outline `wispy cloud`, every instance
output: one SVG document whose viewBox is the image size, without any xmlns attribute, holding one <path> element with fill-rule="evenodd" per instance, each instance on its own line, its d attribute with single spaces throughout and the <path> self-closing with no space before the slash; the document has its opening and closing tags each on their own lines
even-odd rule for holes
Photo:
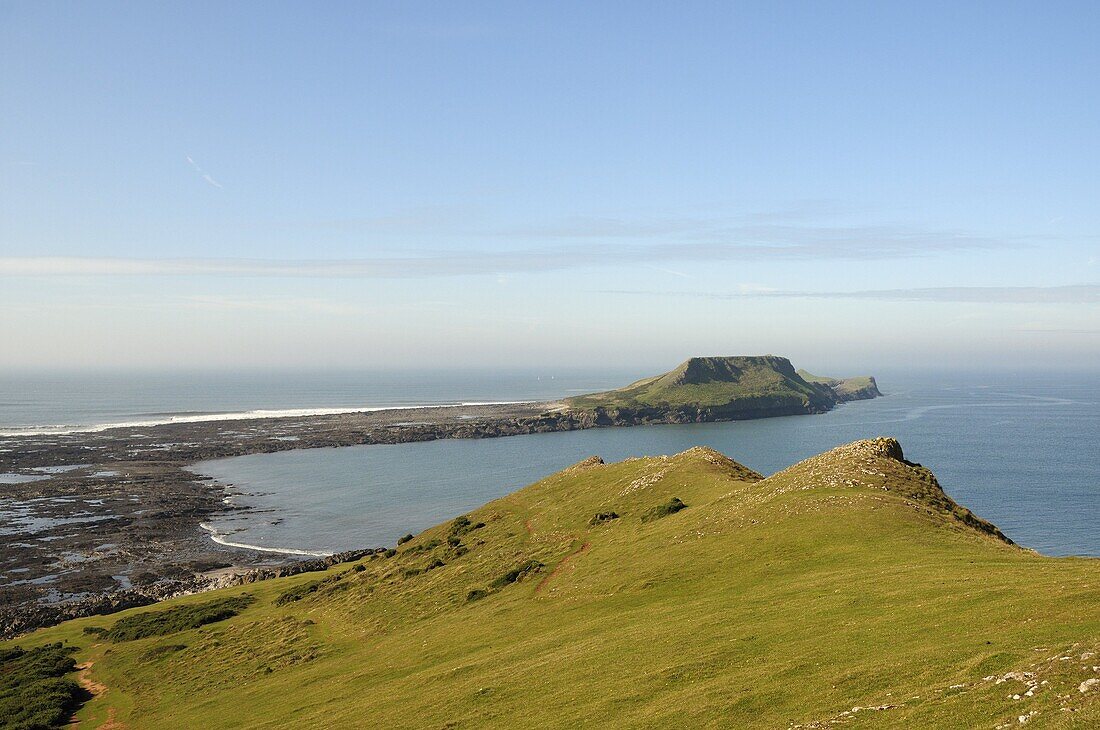
<svg viewBox="0 0 1100 730">
<path fill-rule="evenodd" d="M 736 292 L 667 292 L 632 290 L 602 290 L 601 293 L 634 296 L 664 296 L 718 300 L 734 300 L 752 297 L 818 299 L 854 299 L 886 301 L 967 303 L 1042 304 L 1100 304 L 1100 283 L 1061 286 L 949 287 L 936 287 L 848 291 L 844 292 L 826 291 L 774 290 L 756 288 L 740 289 Z"/>
<path fill-rule="evenodd" d="M 202 178 L 202 179 L 215 188 L 221 189 L 224 187 L 200 166 L 198 165 L 190 155 L 186 156 L 186 160 L 189 164 Z"/>
<path fill-rule="evenodd" d="M 102 276 L 135 275 L 185 276 L 196 275 L 339 278 L 408 278 L 510 274 L 640 265 L 680 278 L 689 277 L 679 265 L 686 262 L 821 261 L 861 261 L 894 260 L 968 251 L 990 251 L 1032 247 L 1053 239 L 1037 235 L 994 236 L 905 224 L 847 225 L 811 221 L 814 211 L 797 209 L 728 217 L 665 217 L 661 218 L 573 217 L 538 225 L 516 226 L 493 224 L 468 211 L 445 208 L 422 208 L 398 215 L 308 223 L 311 237 L 335 228 L 343 239 L 356 233 L 369 241 L 413 239 L 427 241 L 416 251 L 407 243 L 392 255 L 377 253 L 371 257 L 343 259 L 121 258 L 97 257 L 0 257 L 0 276 Z M 497 244 L 457 250 L 455 241 L 493 241 Z M 189 155 L 186 161 L 212 185 L 221 188 Z M 431 248 L 449 240 L 450 249 Z"/>
<path fill-rule="evenodd" d="M 877 260 L 915 257 L 929 250 L 868 238 L 861 242 L 846 241 L 830 245 L 803 242 L 773 243 L 597 243 L 551 247 L 453 252 L 426 251 L 416 255 L 347 259 L 288 260 L 211 258 L 177 259 L 75 257 L 0 257 L 0 276 L 35 276 L 202 275 L 344 278 L 406 278 L 529 273 L 636 264 L 658 265 L 668 261 Z M 983 241 L 966 241 L 953 244 L 958 248 L 983 247 L 989 244 Z M 683 273 L 665 268 L 666 273 Z"/>
<path fill-rule="evenodd" d="M 1033 328 L 1019 328 L 1015 331 L 1029 334 L 1046 335 L 1072 335 L 1095 336 L 1100 335 L 1100 329 L 1064 328 L 1041 328 L 1035 327 Z"/>
<path fill-rule="evenodd" d="M 830 224 L 808 221 L 792 212 L 781 211 L 773 214 L 758 214 L 750 216 L 706 218 L 677 217 L 635 220 L 611 217 L 575 217 L 540 225 L 502 227 L 494 231 L 477 231 L 483 235 L 490 234 L 514 240 L 566 241 L 580 239 L 607 241 L 623 241 L 656 240 L 670 246 L 702 245 L 735 246 L 744 249 L 766 249 L 804 255 L 841 258 L 885 258 L 923 255 L 962 250 L 983 250 L 1023 248 L 1065 239 L 1047 234 L 1021 234 L 994 236 L 959 230 L 934 228 L 916 224 Z"/>
<path fill-rule="evenodd" d="M 1083 237 L 1038 233 L 1018 233 L 999 235 L 907 222 L 848 223 L 839 218 L 858 214 L 813 204 L 771 211 L 722 215 L 655 215 L 651 213 L 612 215 L 576 215 L 516 224 L 488 219 L 484 211 L 462 206 L 420 207 L 401 214 L 331 220 L 288 222 L 284 226 L 315 233 L 319 230 L 335 230 L 344 235 L 357 234 L 377 239 L 382 236 L 404 236 L 431 242 L 452 239 L 508 242 L 513 246 L 569 247 L 593 246 L 667 246 L 672 252 L 683 247 L 710 245 L 719 248 L 809 257 L 867 259 L 923 256 L 959 251 L 1020 249 L 1079 240 Z"/>
<path fill-rule="evenodd" d="M 254 311 L 286 313 L 303 312 L 333 315 L 355 315 L 368 313 L 370 310 L 360 306 L 326 299 L 271 296 L 273 297 L 241 297 L 217 295 L 195 295 L 185 298 L 184 305 L 190 308 L 218 310 Z"/>
</svg>

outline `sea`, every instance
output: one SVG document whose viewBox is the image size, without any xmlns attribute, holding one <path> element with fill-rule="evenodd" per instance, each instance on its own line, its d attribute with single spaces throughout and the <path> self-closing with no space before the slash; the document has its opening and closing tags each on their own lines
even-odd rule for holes
<svg viewBox="0 0 1100 730">
<path fill-rule="evenodd" d="M 404 370 L 400 371 L 315 372 L 297 371 L 221 373 L 195 372 L 0 373 L 0 436 L 93 432 L 120 426 L 150 426 L 159 424 L 364 411 L 395 407 L 536 400 L 541 401 L 621 386 L 644 375 L 626 370 L 541 372 L 535 371 Z"/>
<path fill-rule="evenodd" d="M 885 397 L 841 405 L 829 413 L 724 423 L 615 428 L 497 438 L 286 451 L 202 462 L 192 468 L 229 486 L 232 502 L 249 509 L 230 513 L 203 525 L 213 540 L 287 554 L 318 554 L 393 544 L 400 535 L 438 524 L 594 454 L 610 461 L 633 456 L 671 454 L 696 445 L 708 445 L 766 475 L 829 448 L 861 438 L 886 435 L 900 439 L 907 458 L 930 467 L 950 496 L 1000 527 L 1014 541 L 1048 555 L 1100 555 L 1100 373 L 1012 373 L 887 371 L 875 373 Z M 22 433 L 94 430 L 113 424 L 141 423 L 472 402 L 543 400 L 620 386 L 646 373 L 607 370 L 584 372 L 471 372 L 329 373 L 37 376 L 0 379 L 0 433 Z"/>
</svg>

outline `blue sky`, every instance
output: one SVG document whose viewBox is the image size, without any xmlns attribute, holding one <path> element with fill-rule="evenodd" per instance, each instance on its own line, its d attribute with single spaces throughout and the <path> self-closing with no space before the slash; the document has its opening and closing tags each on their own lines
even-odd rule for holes
<svg viewBox="0 0 1100 730">
<path fill-rule="evenodd" d="M 1100 354 L 1100 6 L 1095 3 L 325 3 L 68 4 L 0 3 L 0 317 L 10 347 L 0 350 L 0 368 L 351 367 L 670 364 L 689 355 L 776 352 L 820 368 L 1003 364 L 1091 366 Z"/>
</svg>

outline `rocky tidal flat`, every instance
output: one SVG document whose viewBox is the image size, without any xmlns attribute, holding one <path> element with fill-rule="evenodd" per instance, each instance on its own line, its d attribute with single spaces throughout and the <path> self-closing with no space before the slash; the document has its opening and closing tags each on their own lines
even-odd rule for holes
<svg viewBox="0 0 1100 730">
<path fill-rule="evenodd" d="M 225 584 L 226 574 L 261 575 L 294 563 L 311 563 L 294 556 L 234 548 L 215 543 L 199 524 L 211 516 L 237 510 L 230 500 L 232 488 L 186 470 L 188 464 L 215 458 L 292 449 L 428 440 L 447 437 L 476 438 L 528 432 L 548 427 L 543 418 L 544 404 L 407 409 L 298 418 L 191 423 L 43 436 L 0 437 L 0 638 L 76 616 L 107 612 Z"/>
</svg>

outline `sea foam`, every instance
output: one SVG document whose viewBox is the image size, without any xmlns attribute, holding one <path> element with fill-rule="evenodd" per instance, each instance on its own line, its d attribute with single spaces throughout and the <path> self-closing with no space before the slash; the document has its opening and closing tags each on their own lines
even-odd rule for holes
<svg viewBox="0 0 1100 730">
<path fill-rule="evenodd" d="M 0 437 L 10 437 L 96 433 L 119 428 L 141 428 L 165 425 L 211 422 L 272 419 L 379 412 L 379 411 L 499 405 L 517 405 L 534 401 L 487 401 L 483 402 L 463 402 L 423 405 L 414 404 L 397 406 L 371 407 L 321 408 L 266 410 L 255 410 L 236 412 L 191 414 L 171 416 L 159 419 L 114 422 L 86 425 L 41 425 L 0 430 Z"/>
</svg>

